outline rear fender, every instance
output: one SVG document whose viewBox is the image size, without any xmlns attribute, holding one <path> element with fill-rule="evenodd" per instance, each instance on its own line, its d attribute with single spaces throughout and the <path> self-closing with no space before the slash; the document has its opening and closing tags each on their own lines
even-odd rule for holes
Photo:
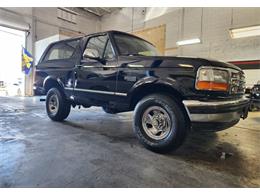
<svg viewBox="0 0 260 195">
<path fill-rule="evenodd" d="M 62 89 L 64 89 L 64 85 L 60 79 L 59 78 L 51 77 L 53 76 L 48 76 L 44 79 L 43 84 L 43 86 L 46 91 L 46 92 L 51 88 L 54 86 L 59 87 Z"/>
</svg>

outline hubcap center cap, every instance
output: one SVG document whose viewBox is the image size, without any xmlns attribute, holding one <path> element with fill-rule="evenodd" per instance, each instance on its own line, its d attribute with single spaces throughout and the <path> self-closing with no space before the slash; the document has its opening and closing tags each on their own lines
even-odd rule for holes
<svg viewBox="0 0 260 195">
<path fill-rule="evenodd" d="M 58 111 L 59 101 L 58 103 L 58 98 L 56 94 L 55 94 L 51 96 L 49 100 L 49 109 L 52 114 L 54 114 Z"/>
<path fill-rule="evenodd" d="M 164 139 L 169 133 L 172 125 L 170 117 L 166 110 L 164 108 L 157 106 L 152 106 L 145 111 L 142 118 L 142 122 L 144 130 L 148 136 L 154 139 L 159 140 Z"/>
</svg>

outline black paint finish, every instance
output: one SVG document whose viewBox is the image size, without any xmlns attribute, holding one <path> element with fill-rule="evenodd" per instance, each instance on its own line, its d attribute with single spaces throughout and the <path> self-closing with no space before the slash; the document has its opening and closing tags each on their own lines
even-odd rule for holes
<svg viewBox="0 0 260 195">
<path fill-rule="evenodd" d="M 116 31 L 109 31 L 102 33 L 98 33 L 75 39 L 79 40 L 76 50 L 77 55 L 73 59 L 44 61 L 43 59 L 50 48 L 57 43 L 52 43 L 45 51 L 39 63 L 36 67 L 35 92 L 45 94 L 48 89 L 55 84 L 64 89 L 67 98 L 72 100 L 73 104 L 89 106 L 94 105 L 102 106 L 107 105 L 114 107 L 119 111 L 125 111 L 132 110 L 135 103 L 142 94 L 159 90 L 163 92 L 171 93 L 181 99 L 205 100 L 232 99 L 238 98 L 243 95 L 231 95 L 227 93 L 206 91 L 197 91 L 195 88 L 195 81 L 198 68 L 202 66 L 212 66 L 235 69 L 241 71 L 237 66 L 227 63 L 206 59 L 186 57 L 147 56 L 124 56 L 120 55 L 113 36 L 116 33 L 123 33 Z M 101 61 L 82 58 L 85 47 L 89 37 L 107 34 L 112 45 L 114 54 L 114 58 Z M 63 40 L 64 42 L 73 40 Z"/>
</svg>

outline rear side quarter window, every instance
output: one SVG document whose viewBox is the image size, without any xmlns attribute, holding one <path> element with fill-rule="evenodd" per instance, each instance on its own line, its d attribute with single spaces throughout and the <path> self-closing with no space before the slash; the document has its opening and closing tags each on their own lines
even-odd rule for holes
<svg viewBox="0 0 260 195">
<path fill-rule="evenodd" d="M 73 40 L 69 41 L 65 41 L 59 42 L 51 46 L 49 50 L 47 52 L 43 59 L 43 63 L 44 62 L 55 60 L 61 60 L 70 59 L 74 59 L 76 55 L 76 47 L 78 46 L 79 42 L 79 40 Z"/>
</svg>

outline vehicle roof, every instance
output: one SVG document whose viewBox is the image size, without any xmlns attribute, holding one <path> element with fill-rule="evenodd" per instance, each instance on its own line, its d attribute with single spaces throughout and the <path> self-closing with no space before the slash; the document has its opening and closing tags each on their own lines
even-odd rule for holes
<svg viewBox="0 0 260 195">
<path fill-rule="evenodd" d="M 92 36 L 98 34 L 96 35 L 101 34 L 109 33 L 114 34 L 123 34 L 135 37 L 141 39 L 145 41 L 148 41 L 137 36 L 126 32 L 115 30 L 108 30 L 110 31 L 106 31 L 94 33 L 87 35 L 85 36 Z"/>
<path fill-rule="evenodd" d="M 81 36 L 70 38 L 65 39 L 53 42 L 50 44 L 54 44 L 62 42 L 71 41 L 84 38 L 85 37 L 98 35 L 105 34 L 109 34 L 107 33 L 114 34 L 122 34 L 127 35 L 140 39 L 149 43 L 153 45 L 153 44 L 146 40 L 142 38 L 132 34 L 125 32 L 114 30 L 110 30 L 108 31 L 97 32 L 95 33 L 87 34 L 83 36 Z"/>
</svg>

